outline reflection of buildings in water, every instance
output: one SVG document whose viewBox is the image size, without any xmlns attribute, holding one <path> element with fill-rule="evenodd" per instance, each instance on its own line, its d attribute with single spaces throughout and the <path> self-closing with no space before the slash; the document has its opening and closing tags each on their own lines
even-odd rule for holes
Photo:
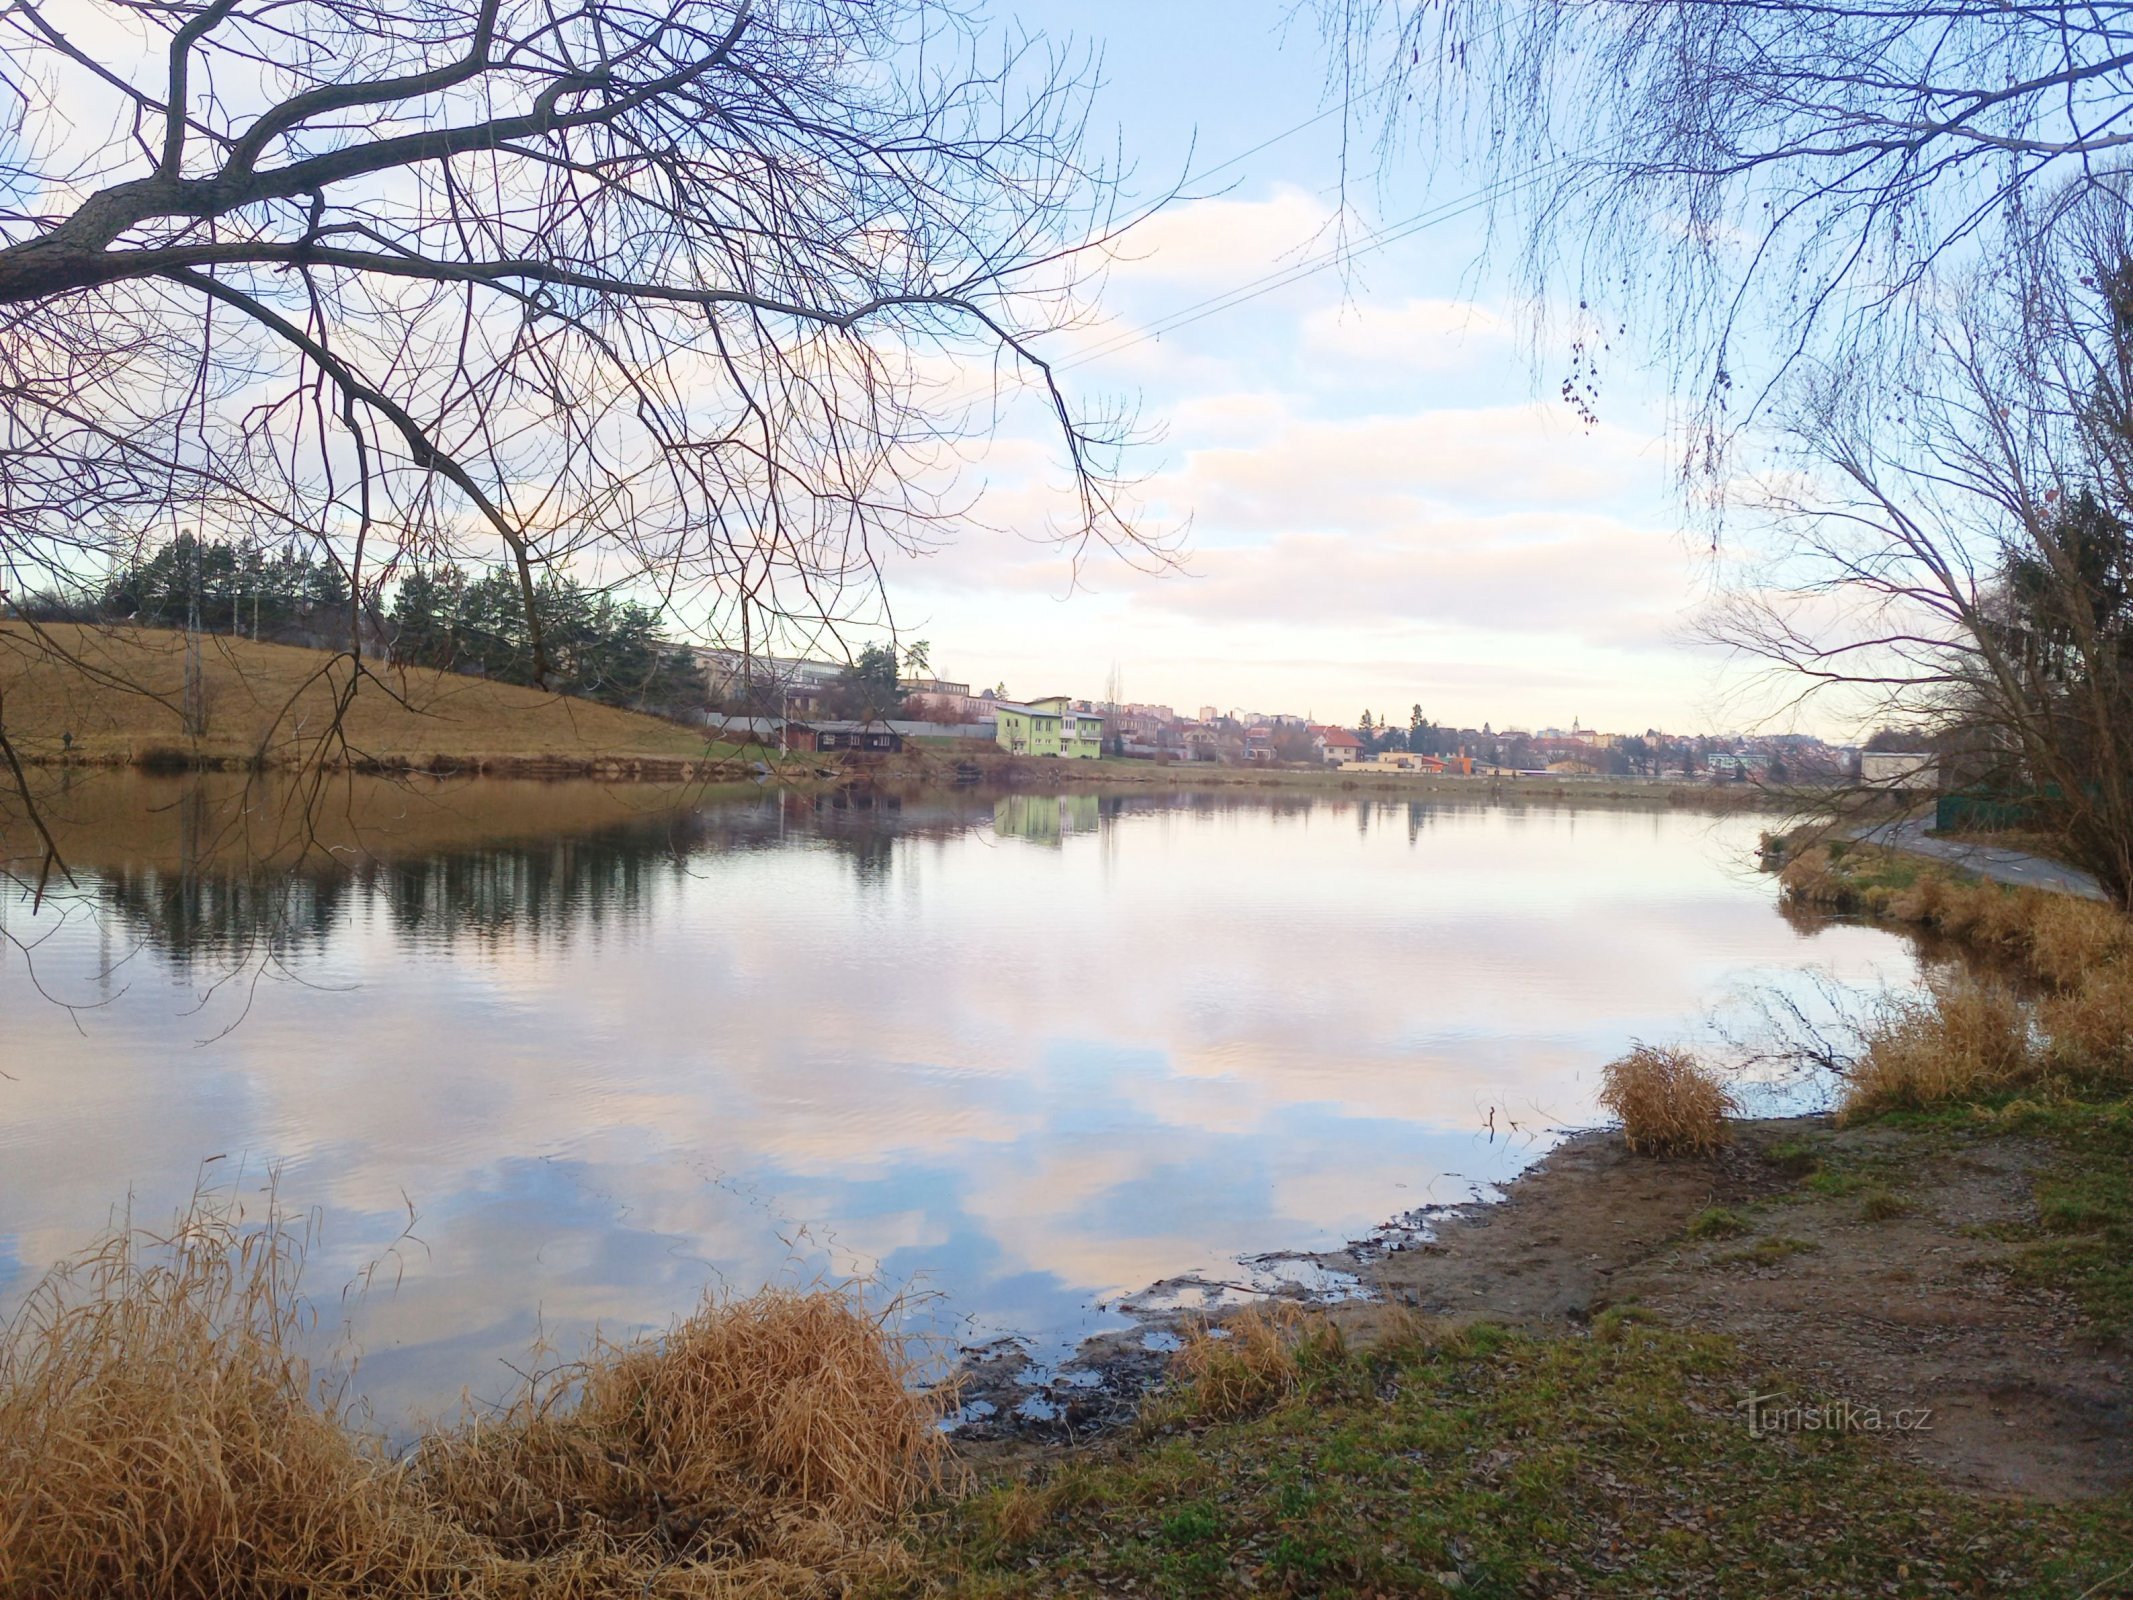
<svg viewBox="0 0 2133 1600">
<path fill-rule="evenodd" d="M 1069 835 L 1095 833 L 1100 829 L 1104 814 L 1103 798 L 1093 793 L 1048 794 L 1013 793 L 1001 796 L 994 802 L 992 822 L 996 836 L 1058 846 Z"/>
</svg>

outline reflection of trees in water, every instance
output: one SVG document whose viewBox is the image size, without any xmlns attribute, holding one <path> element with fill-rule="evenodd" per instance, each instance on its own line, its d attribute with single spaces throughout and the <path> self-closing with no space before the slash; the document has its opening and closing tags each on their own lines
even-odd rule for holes
<svg viewBox="0 0 2133 1600">
<path fill-rule="evenodd" d="M 305 949 L 321 949 L 341 922 L 351 886 L 346 874 L 297 875 L 271 871 L 165 871 L 149 868 L 116 868 L 100 873 L 96 886 L 96 907 L 135 943 L 147 944 L 184 964 L 203 957 L 282 959 Z"/>
<path fill-rule="evenodd" d="M 368 864 L 357 873 L 365 896 L 381 906 L 400 934 L 447 942 L 469 935 L 485 942 L 523 933 L 538 939 L 598 932 L 633 921 L 643 913 L 654 881 L 676 874 L 680 854 L 672 828 L 654 823 L 518 845 L 455 851 L 400 862 Z"/>
<path fill-rule="evenodd" d="M 1166 813 L 1205 816 L 1243 809 L 1297 821 L 1328 802 L 1282 795 L 1246 799 L 1190 792 L 1149 795 L 1011 793 L 997 796 L 964 792 L 902 796 L 851 788 L 814 795 L 778 792 L 584 833 L 453 849 L 396 860 L 281 871 L 216 864 L 175 870 L 128 866 L 105 870 L 97 881 L 97 903 L 130 941 L 157 949 L 179 962 L 273 960 L 324 948 L 357 904 L 381 913 L 400 937 L 436 943 L 521 937 L 558 942 L 628 924 L 647 914 L 656 884 L 684 876 L 718 856 L 807 845 L 846 861 L 859 882 L 877 885 L 890 878 L 905 841 L 944 840 L 980 832 L 1055 846 L 1069 835 L 1102 834 L 1128 817 Z M 1369 809 L 1335 801 L 1335 811 Z"/>
<path fill-rule="evenodd" d="M 515 937 L 562 941 L 628 924 L 646 914 L 656 883 L 682 876 L 709 857 L 813 842 L 829 846 L 865 881 L 879 882 L 891 872 L 898 839 L 950 836 L 990 819 L 990 804 L 917 802 L 850 794 L 808 796 L 775 794 L 583 833 L 447 850 L 395 860 L 284 870 L 211 865 L 173 870 L 122 866 L 99 874 L 97 904 L 130 943 L 145 944 L 184 964 L 204 959 L 234 964 L 322 949 L 358 904 L 381 913 L 400 937 L 435 943 Z"/>
</svg>

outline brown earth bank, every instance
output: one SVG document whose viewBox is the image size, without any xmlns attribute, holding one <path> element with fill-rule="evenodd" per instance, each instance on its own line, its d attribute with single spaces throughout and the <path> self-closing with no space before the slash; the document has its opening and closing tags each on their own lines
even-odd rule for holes
<svg viewBox="0 0 2133 1600">
<path fill-rule="evenodd" d="M 1355 1279 L 1370 1297 L 1333 1299 L 1298 1281 L 1275 1286 L 1273 1299 L 1314 1303 L 1352 1346 L 1364 1347 L 1415 1313 L 1457 1324 L 1496 1324 L 1541 1336 L 1581 1337 L 1608 1310 L 1735 1341 L 1762 1383 L 1738 1396 L 1744 1429 L 1751 1399 L 1774 1426 L 1799 1426 L 1798 1407 L 1886 1434 L 1897 1449 L 1955 1489 L 2061 1503 L 2133 1488 L 2133 1352 L 2085 1321 L 2070 1294 L 2023 1281 L 2020 1243 L 2039 1229 L 2035 1179 L 2052 1157 L 2044 1141 L 2012 1135 L 1952 1140 L 1944 1129 L 1836 1128 L 1827 1116 L 1738 1122 L 1727 1146 L 1708 1156 L 1657 1159 L 1631 1154 L 1614 1131 L 1575 1134 L 1490 1202 L 1413 1214 L 1339 1251 L 1248 1263 L 1272 1271 L 1300 1261 Z M 1032 1447 L 1072 1446 L 1131 1425 L 1168 1374 L 1176 1337 L 1231 1315 L 1174 1309 L 1179 1295 L 1224 1286 L 1179 1279 L 1124 1304 L 1138 1326 L 1092 1340 L 1055 1372 L 1037 1370 L 1010 1344 L 970 1351 L 961 1394 L 978 1412 L 957 1433 L 977 1462 L 1022 1459 Z"/>
<path fill-rule="evenodd" d="M 1893 1434 L 1899 1446 L 1956 1486 L 2056 1500 L 2104 1494 L 2133 1484 L 2133 1359 L 2085 1323 L 2070 1294 L 2023 1281 L 2020 1241 L 2040 1224 L 2035 1182 L 2050 1153 L 2038 1140 L 2013 1135 L 1951 1141 L 1945 1132 L 1874 1125 L 1840 1129 L 1820 1118 L 1741 1123 L 1732 1143 L 1713 1157 L 1655 1159 L 1630 1155 L 1616 1134 L 1577 1135 L 1509 1188 L 1504 1200 L 1445 1216 L 1411 1247 L 1334 1253 L 1324 1263 L 1354 1272 L 1392 1305 L 1546 1332 L 1570 1331 L 1611 1307 L 1635 1307 L 1673 1325 L 1729 1336 L 1772 1372 L 1770 1392 L 1794 1403 L 1841 1403 L 1885 1418 L 1928 1410 L 1927 1424 Z M 1334 1311 L 1367 1321 L 1370 1310 Z"/>
</svg>

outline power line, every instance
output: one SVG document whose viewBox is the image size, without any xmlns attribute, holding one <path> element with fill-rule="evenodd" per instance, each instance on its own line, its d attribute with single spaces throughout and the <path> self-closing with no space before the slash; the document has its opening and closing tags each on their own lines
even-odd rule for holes
<svg viewBox="0 0 2133 1600">
<path fill-rule="evenodd" d="M 1548 162 L 1516 178 L 1506 179 L 1449 199 L 1368 233 L 1355 242 L 1340 245 L 1169 313 L 1151 326 L 1114 336 L 1110 341 L 1054 364 L 1054 372 L 1063 372 L 1127 350 L 1306 279 L 1333 266 L 1367 255 L 1542 181 L 1565 162 Z"/>
</svg>

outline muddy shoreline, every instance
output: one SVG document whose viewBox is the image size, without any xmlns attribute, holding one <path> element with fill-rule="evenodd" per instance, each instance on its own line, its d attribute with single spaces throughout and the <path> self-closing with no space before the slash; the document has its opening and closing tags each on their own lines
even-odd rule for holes
<svg viewBox="0 0 2133 1600">
<path fill-rule="evenodd" d="M 1905 1436 L 1898 1446 L 1952 1485 L 1987 1494 L 2075 1501 L 2133 1485 L 2133 1352 L 2095 1337 L 2067 1296 L 2026 1283 L 2014 1269 L 2014 1236 L 2035 1221 L 2033 1179 L 2051 1157 L 2039 1142 L 2010 1135 L 1959 1141 L 1882 1126 L 1837 1129 L 1826 1114 L 1739 1122 L 1727 1147 L 1709 1158 L 1632 1157 L 1612 1130 L 1573 1133 L 1491 1199 L 1412 1212 L 1337 1251 L 1246 1258 L 1244 1269 L 1312 1268 L 1256 1292 L 1320 1306 L 1364 1345 L 1390 1314 L 1506 1324 L 1535 1334 L 1578 1337 L 1608 1309 L 1733 1339 L 1768 1372 L 1776 1393 L 1885 1410 L 1929 1410 L 1932 1424 Z M 1151 1303 L 1130 1329 L 1093 1338 L 1055 1369 L 1035 1368 L 1021 1351 L 995 1344 L 966 1361 L 964 1397 L 987 1411 L 955 1431 L 977 1447 L 1077 1445 L 1131 1423 L 1181 1334 L 1243 1299 L 1210 1281 L 1212 1309 Z M 1172 1300 L 1199 1279 L 1157 1285 L 1133 1302 Z"/>
</svg>

